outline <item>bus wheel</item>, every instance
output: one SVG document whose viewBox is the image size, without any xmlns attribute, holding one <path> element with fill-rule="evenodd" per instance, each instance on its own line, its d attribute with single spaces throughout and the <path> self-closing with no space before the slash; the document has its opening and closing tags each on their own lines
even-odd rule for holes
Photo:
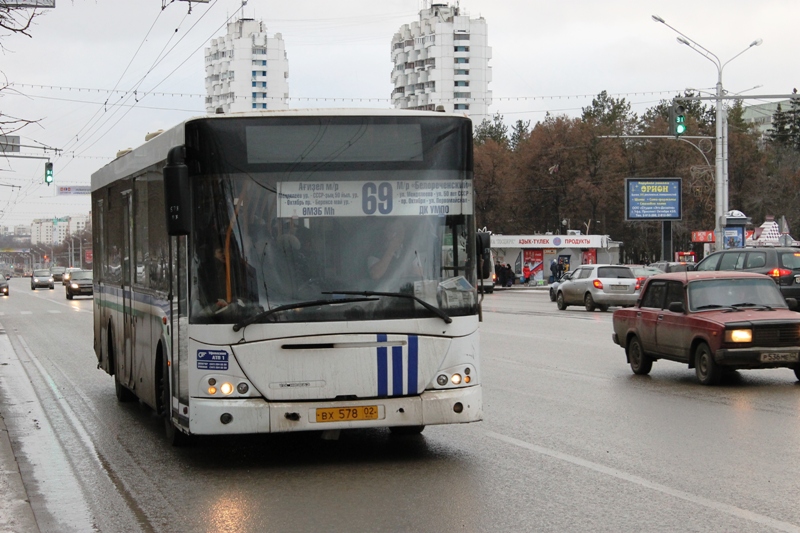
<svg viewBox="0 0 800 533">
<path fill-rule="evenodd" d="M 123 403 L 134 401 L 137 397 L 131 391 L 120 382 L 119 375 L 119 370 L 117 364 L 117 358 L 113 346 L 113 337 L 109 329 L 108 338 L 108 347 L 107 354 L 110 359 L 111 366 L 114 370 L 114 376 L 115 392 L 118 402 Z"/>
<path fill-rule="evenodd" d="M 425 427 L 424 425 L 417 425 L 415 426 L 403 426 L 389 427 L 391 434 L 396 435 L 404 436 L 411 435 L 418 435 L 422 433 Z"/>
<path fill-rule="evenodd" d="M 161 368 L 161 372 L 158 381 L 160 391 L 159 414 L 163 417 L 166 437 L 168 443 L 172 446 L 177 447 L 181 447 L 189 445 L 192 439 L 189 435 L 185 434 L 176 427 L 172 420 L 172 399 L 169 376 L 169 368 L 165 358 L 161 357 L 162 361 Z"/>
</svg>

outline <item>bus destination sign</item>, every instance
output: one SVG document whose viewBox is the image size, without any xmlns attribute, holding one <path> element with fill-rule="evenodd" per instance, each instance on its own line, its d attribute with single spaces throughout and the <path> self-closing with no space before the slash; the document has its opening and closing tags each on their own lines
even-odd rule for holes
<svg viewBox="0 0 800 533">
<path fill-rule="evenodd" d="M 629 221 L 644 220 L 678 220 L 682 219 L 681 198 L 681 178 L 626 178 L 626 192 L 625 196 L 626 206 L 626 214 L 625 219 Z"/>
<path fill-rule="evenodd" d="M 330 181 L 308 182 L 278 182 L 278 214 L 280 218 L 392 216 L 449 215 L 472 214 L 472 182 L 468 180 L 388 180 L 384 181 Z"/>
</svg>

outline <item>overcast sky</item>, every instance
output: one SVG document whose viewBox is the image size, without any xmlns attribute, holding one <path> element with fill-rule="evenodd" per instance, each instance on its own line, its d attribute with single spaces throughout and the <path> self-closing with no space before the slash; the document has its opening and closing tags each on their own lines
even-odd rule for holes
<svg viewBox="0 0 800 533">
<path fill-rule="evenodd" d="M 797 27 L 800 5 L 796 0 L 631 1 L 613 0 L 461 0 L 462 12 L 486 19 L 492 53 L 491 114 L 501 113 L 508 125 L 519 119 L 539 122 L 547 112 L 575 116 L 602 90 L 631 102 L 637 113 L 688 88 L 714 90 L 718 69 L 709 61 L 676 40 L 677 33 L 650 18 L 655 14 L 726 61 L 760 37 L 764 41 L 727 65 L 722 75 L 725 89 L 734 93 L 761 86 L 743 94 L 785 94 L 800 85 L 800 32 Z M 204 49 L 210 39 L 224 34 L 226 21 L 241 17 L 241 2 L 222 0 L 198 3 L 172 2 L 164 10 L 160 0 L 58 0 L 55 9 L 46 10 L 31 30 L 32 37 L 3 36 L 0 69 L 12 87 L 0 93 L 0 111 L 11 116 L 39 121 L 18 132 L 24 144 L 63 149 L 60 155 L 25 147 L 23 154 L 53 157 L 56 185 L 89 185 L 91 173 L 109 162 L 118 150 L 142 144 L 145 134 L 204 113 Z M 422 1 L 414 0 L 248 0 L 243 16 L 264 21 L 269 34 L 282 33 L 288 55 L 291 107 L 390 107 L 391 37 L 404 24 L 417 20 Z M 0 160 L 0 225 L 28 224 L 35 218 L 89 213 L 89 196 L 55 196 L 55 187 L 43 184 L 44 161 L 36 159 Z"/>
</svg>

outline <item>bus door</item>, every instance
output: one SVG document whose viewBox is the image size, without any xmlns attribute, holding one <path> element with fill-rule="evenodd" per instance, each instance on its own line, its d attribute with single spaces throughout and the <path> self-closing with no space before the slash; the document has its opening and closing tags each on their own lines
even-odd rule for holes
<svg viewBox="0 0 800 533">
<path fill-rule="evenodd" d="M 123 215 L 123 241 L 121 273 L 122 277 L 120 284 L 122 291 L 123 325 L 123 356 L 121 361 L 122 365 L 117 371 L 121 373 L 119 377 L 121 383 L 128 386 L 132 381 L 133 356 L 135 333 L 135 322 L 132 291 L 133 269 L 132 263 L 133 255 L 133 197 L 131 189 L 122 193 Z"/>
</svg>

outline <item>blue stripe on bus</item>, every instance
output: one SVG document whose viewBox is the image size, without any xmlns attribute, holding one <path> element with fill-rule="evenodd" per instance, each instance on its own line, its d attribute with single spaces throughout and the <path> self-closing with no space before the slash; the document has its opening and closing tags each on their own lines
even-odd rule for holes
<svg viewBox="0 0 800 533">
<path fill-rule="evenodd" d="M 393 383 L 393 395 L 403 395 L 403 350 L 402 346 L 392 346 L 392 361 Z"/>
<path fill-rule="evenodd" d="M 384 397 L 388 396 L 388 355 L 386 347 L 377 347 L 378 391 L 377 393 L 379 397 Z M 386 342 L 387 338 L 386 334 L 380 334 L 376 337 L 378 342 Z"/>
<path fill-rule="evenodd" d="M 408 375 L 407 379 L 408 383 L 408 394 L 413 395 L 417 394 L 418 364 L 418 338 L 415 334 L 408 337 L 408 344 L 409 348 L 408 355 Z"/>
</svg>

